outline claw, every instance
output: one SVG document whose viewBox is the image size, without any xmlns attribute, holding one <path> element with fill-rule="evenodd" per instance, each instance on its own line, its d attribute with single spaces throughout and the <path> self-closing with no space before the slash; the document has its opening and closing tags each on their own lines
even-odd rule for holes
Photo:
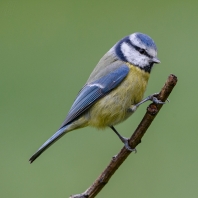
<svg viewBox="0 0 198 198">
<path fill-rule="evenodd" d="M 163 101 L 157 99 L 157 98 L 153 96 L 154 97 L 150 96 L 153 98 L 149 99 L 154 102 L 156 104 L 165 104 L 165 102 L 161 102 Z"/>
<path fill-rule="evenodd" d="M 161 100 L 157 99 L 157 97 L 159 94 L 160 93 L 155 93 L 147 97 L 138 103 L 134 105 L 131 106 L 128 110 L 128 111 L 133 113 L 134 112 L 136 111 L 137 107 L 138 107 L 142 104 L 150 100 L 151 101 L 155 103 L 156 104 L 166 104 L 166 102 L 162 102 Z M 170 102 L 168 98 L 166 101 Z"/>
<path fill-rule="evenodd" d="M 167 102 L 162 102 L 162 101 L 157 99 L 156 97 L 160 94 L 159 93 L 155 93 L 147 97 L 148 99 L 149 100 L 150 100 L 155 103 L 158 104 L 164 104 Z M 168 102 L 170 102 L 170 100 L 168 99 L 165 100 Z"/>
<path fill-rule="evenodd" d="M 138 153 L 137 152 L 136 148 L 133 149 L 129 146 L 128 141 L 130 139 L 123 137 L 122 141 L 124 144 L 126 149 L 132 152 Z"/>
</svg>

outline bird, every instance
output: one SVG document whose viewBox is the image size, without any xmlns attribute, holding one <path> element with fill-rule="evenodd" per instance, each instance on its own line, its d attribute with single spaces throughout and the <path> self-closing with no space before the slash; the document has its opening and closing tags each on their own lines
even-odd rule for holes
<svg viewBox="0 0 198 198">
<path fill-rule="evenodd" d="M 87 81 L 78 94 L 71 107 L 66 118 L 56 133 L 47 140 L 32 156 L 29 160 L 31 164 L 36 159 L 47 149 L 54 143 L 68 132 L 81 128 L 89 126 L 99 129 L 103 129 L 110 127 L 118 136 L 125 146 L 130 151 L 136 151 L 128 146 L 128 139 L 120 135 L 120 133 L 116 130 L 114 126 L 124 121 L 134 113 L 141 104 L 149 100 L 153 101 L 153 102 L 162 104 L 165 103 L 156 98 L 156 94 L 152 94 L 144 99 L 143 98 L 148 82 L 150 74 L 154 64 L 161 63 L 157 57 L 157 48 L 153 39 L 147 35 L 139 32 L 136 32 L 123 38 L 119 41 L 101 58 L 89 77 Z"/>
</svg>

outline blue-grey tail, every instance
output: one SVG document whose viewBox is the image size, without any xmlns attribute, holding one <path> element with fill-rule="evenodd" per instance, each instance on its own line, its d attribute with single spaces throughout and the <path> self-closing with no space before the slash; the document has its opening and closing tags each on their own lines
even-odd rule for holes
<svg viewBox="0 0 198 198">
<path fill-rule="evenodd" d="M 29 159 L 30 163 L 31 163 L 36 159 L 47 149 L 54 143 L 69 131 L 67 131 L 67 126 L 66 126 L 62 128 L 61 128 L 51 137 L 43 144 L 33 156 Z"/>
</svg>

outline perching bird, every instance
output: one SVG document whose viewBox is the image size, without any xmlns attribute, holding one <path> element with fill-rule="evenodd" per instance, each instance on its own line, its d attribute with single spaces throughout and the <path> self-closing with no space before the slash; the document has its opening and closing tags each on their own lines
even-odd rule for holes
<svg viewBox="0 0 198 198">
<path fill-rule="evenodd" d="M 133 151 L 128 144 L 128 139 L 121 136 L 113 126 L 127 119 L 136 110 L 139 105 L 148 100 L 151 100 L 157 103 L 164 103 L 156 99 L 153 94 L 142 101 L 143 97 L 153 65 L 160 62 L 157 57 L 157 48 L 153 40 L 147 35 L 140 33 L 134 33 L 128 36 L 127 36 L 115 44 L 100 60 L 91 74 L 86 83 L 78 94 L 65 120 L 57 132 L 43 144 L 33 156 L 29 160 L 31 163 L 56 141 L 70 131 L 84 127 L 91 126 L 99 129 L 103 129 L 109 127 L 114 131 L 125 145 L 126 149 Z"/>
</svg>

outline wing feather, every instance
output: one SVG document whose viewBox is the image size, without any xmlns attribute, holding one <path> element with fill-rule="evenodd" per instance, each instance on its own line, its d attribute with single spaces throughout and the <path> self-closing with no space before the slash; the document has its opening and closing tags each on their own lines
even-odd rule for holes
<svg viewBox="0 0 198 198">
<path fill-rule="evenodd" d="M 62 128 L 63 127 L 77 118 L 81 115 L 89 108 L 98 100 L 103 97 L 107 94 L 113 89 L 117 87 L 123 80 L 127 75 L 129 71 L 129 69 L 127 65 L 123 65 L 118 68 L 110 73 L 93 82 L 86 84 L 81 90 L 77 96 L 65 120 L 61 126 L 60 128 Z"/>
</svg>

